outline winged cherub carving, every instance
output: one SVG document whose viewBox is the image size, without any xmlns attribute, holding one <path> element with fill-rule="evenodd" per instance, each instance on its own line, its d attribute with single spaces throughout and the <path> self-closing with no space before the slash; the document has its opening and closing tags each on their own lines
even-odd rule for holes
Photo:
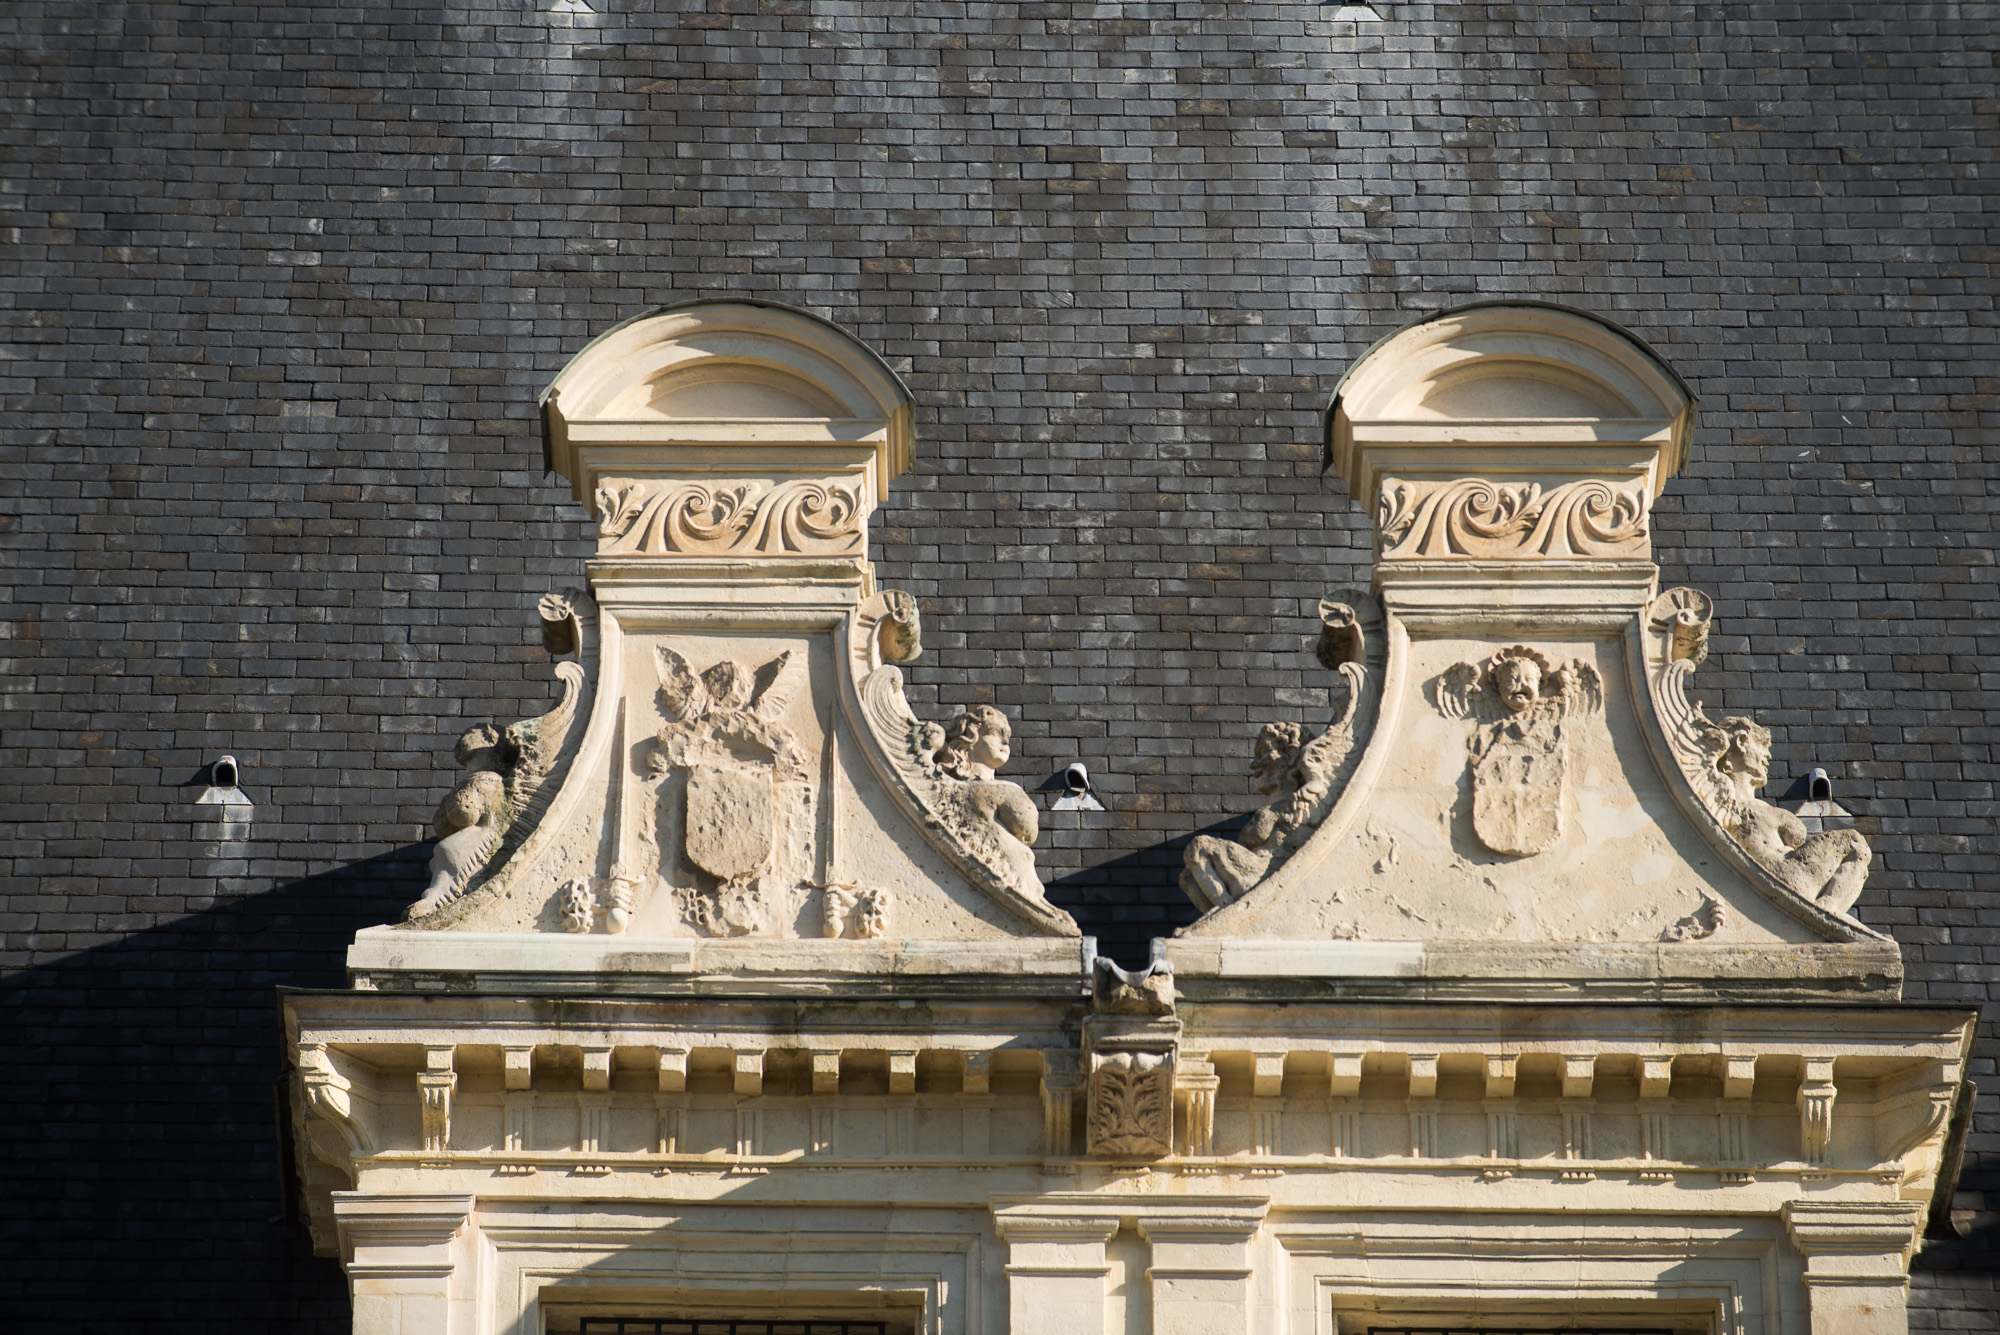
<svg viewBox="0 0 2000 1335">
<path fill-rule="evenodd" d="M 1559 839 L 1565 823 L 1569 725 L 1572 720 L 1602 712 L 1603 681 L 1595 668 L 1579 659 L 1557 665 L 1535 649 L 1517 645 L 1499 651 L 1482 664 L 1460 663 L 1444 671 L 1435 682 L 1434 703 L 1447 718 L 1477 717 L 1484 720 L 1467 740 L 1473 783 L 1474 832 L 1489 849 L 1512 856 L 1529 856 L 1549 850 Z"/>
</svg>

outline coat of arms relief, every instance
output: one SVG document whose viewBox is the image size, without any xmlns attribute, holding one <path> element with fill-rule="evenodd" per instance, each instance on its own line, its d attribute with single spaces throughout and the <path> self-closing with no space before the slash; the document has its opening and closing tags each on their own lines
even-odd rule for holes
<svg viewBox="0 0 2000 1335">
<path fill-rule="evenodd" d="M 813 761 L 785 716 L 807 677 L 803 654 L 787 650 L 755 669 L 728 658 L 699 673 L 673 647 L 655 646 L 661 709 L 667 720 L 646 752 L 647 777 L 659 780 L 660 825 L 679 828 L 678 857 L 663 850 L 663 868 L 683 926 L 708 936 L 789 935 L 812 884 L 816 789 Z"/>
<path fill-rule="evenodd" d="M 1481 719 L 1467 742 L 1473 789 L 1472 812 L 1474 832 L 1487 849 L 1522 858 L 1546 852 L 1559 841 L 1565 825 L 1571 722 L 1602 712 L 1603 688 L 1599 672 L 1581 659 L 1558 665 L 1534 649 L 1517 645 L 1498 651 L 1482 663 L 1460 662 L 1435 679 L 1434 703 L 1445 717 Z"/>
</svg>

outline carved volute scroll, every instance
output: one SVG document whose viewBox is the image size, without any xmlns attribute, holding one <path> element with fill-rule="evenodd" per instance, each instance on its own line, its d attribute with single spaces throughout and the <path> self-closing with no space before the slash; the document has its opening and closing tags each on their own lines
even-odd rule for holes
<svg viewBox="0 0 2000 1335">
<path fill-rule="evenodd" d="M 587 671 L 580 661 L 558 661 L 553 671 L 563 690 L 557 705 L 546 714 L 502 728 L 483 724 L 462 735 L 453 754 L 469 774 L 440 804 L 433 821 L 439 841 L 430 862 L 431 880 L 422 897 L 406 912 L 412 923 L 434 916 L 458 900 L 492 868 L 502 867 L 545 812 L 559 766 L 576 747 L 579 705 L 583 703 Z M 554 654 L 582 654 L 589 636 L 578 607 L 589 608 L 587 596 L 551 593 L 538 602 L 544 647 Z"/>
<path fill-rule="evenodd" d="M 1335 718 L 1316 735 L 1294 721 L 1266 724 L 1256 739 L 1250 770 L 1256 789 L 1274 800 L 1254 812 L 1233 838 L 1198 835 L 1186 849 L 1179 887 L 1199 908 L 1212 909 L 1241 900 L 1278 869 L 1314 834 L 1338 801 L 1372 724 L 1381 686 L 1382 619 L 1373 599 L 1360 591 L 1349 591 L 1321 600 L 1322 631 L 1315 650 L 1321 664 L 1339 674 L 1340 703 Z"/>
</svg>

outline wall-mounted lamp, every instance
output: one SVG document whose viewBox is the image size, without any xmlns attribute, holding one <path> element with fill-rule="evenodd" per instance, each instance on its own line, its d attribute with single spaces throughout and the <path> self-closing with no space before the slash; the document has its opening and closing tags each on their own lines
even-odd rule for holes
<svg viewBox="0 0 2000 1335">
<path fill-rule="evenodd" d="M 1051 810 L 1106 810 L 1092 789 L 1086 765 L 1081 762 L 1073 762 L 1063 772 L 1061 790 L 1051 805 Z"/>
</svg>

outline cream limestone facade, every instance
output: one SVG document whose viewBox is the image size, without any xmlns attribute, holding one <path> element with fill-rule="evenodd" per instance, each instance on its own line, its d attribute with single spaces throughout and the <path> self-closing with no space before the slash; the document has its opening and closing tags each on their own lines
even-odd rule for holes
<svg viewBox="0 0 2000 1335">
<path fill-rule="evenodd" d="M 542 633 L 562 695 L 550 714 L 460 739 L 465 778 L 440 807 L 430 883 L 403 923 L 358 934 L 348 991 L 286 995 L 295 1139 L 314 1238 L 347 1266 L 362 1335 L 527 1335 L 605 1317 L 868 1318 L 912 1334 L 1329 1335 L 1374 1329 L 1653 1330 L 1722 1335 L 1868 1335 L 1905 1330 L 1904 1291 L 1971 1036 L 1971 1014 L 1901 1004 L 1896 946 L 1851 914 L 1872 854 L 1852 829 L 1813 831 L 1762 798 L 1770 738 L 1752 719 L 1712 718 L 1692 702 L 1711 617 L 1700 590 L 1659 588 L 1647 526 L 1652 502 L 1689 453 L 1695 408 L 1673 372 L 1622 331 L 1552 306 L 1471 306 L 1418 323 L 1373 349 L 1341 383 L 1327 422 L 1329 460 L 1377 517 L 1373 587 L 1325 591 L 1316 650 L 1341 703 L 1331 717 L 1273 722 L 1249 759 L 1265 804 L 1235 837 L 1193 840 L 1181 884 L 1204 914 L 1133 972 L 1099 959 L 1035 874 L 1036 801 L 1007 778 L 1009 723 L 990 706 L 923 720 L 906 703 L 900 669 L 923 652 L 917 603 L 875 582 L 868 519 L 914 451 L 910 395 L 878 357 L 821 320 L 774 305 L 710 301 L 666 309 L 611 330 L 582 351 L 544 397 L 549 458 L 601 520 L 584 586 L 542 599 Z"/>
</svg>

